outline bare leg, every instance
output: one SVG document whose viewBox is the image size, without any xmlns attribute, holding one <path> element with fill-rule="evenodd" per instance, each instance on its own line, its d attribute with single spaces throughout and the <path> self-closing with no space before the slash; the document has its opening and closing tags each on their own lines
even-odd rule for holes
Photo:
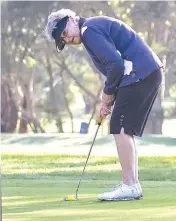
<svg viewBox="0 0 176 221">
<path fill-rule="evenodd" d="M 135 181 L 138 182 L 139 182 L 139 180 L 138 173 L 139 175 L 138 166 L 138 155 L 135 142 L 134 138 L 133 136 L 133 140 L 135 152 Z"/>
<path fill-rule="evenodd" d="M 124 133 L 124 129 L 122 127 L 120 134 L 114 134 L 116 144 L 120 162 L 122 169 L 122 182 L 127 185 L 133 185 L 138 182 L 138 160 L 137 151 L 135 145 L 133 136 L 129 135 Z"/>
</svg>

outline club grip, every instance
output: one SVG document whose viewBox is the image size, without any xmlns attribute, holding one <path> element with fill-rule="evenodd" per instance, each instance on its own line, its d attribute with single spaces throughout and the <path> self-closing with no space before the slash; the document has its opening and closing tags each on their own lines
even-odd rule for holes
<svg viewBox="0 0 176 221">
<path fill-rule="evenodd" d="M 100 116 L 97 123 L 99 124 L 97 125 L 101 125 L 102 121 L 103 121 L 103 117 Z"/>
</svg>

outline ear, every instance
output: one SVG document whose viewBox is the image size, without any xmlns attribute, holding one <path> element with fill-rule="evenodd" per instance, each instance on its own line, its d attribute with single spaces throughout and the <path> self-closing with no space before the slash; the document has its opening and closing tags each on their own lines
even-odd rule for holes
<svg viewBox="0 0 176 221">
<path fill-rule="evenodd" d="M 69 18 L 69 20 L 74 21 L 74 19 L 71 15 Z"/>
<path fill-rule="evenodd" d="M 61 37 L 67 37 L 67 30 L 66 27 L 62 33 Z"/>
<path fill-rule="evenodd" d="M 69 18 L 69 22 L 70 21 L 73 23 L 75 23 L 76 19 L 75 18 L 70 16 Z"/>
</svg>

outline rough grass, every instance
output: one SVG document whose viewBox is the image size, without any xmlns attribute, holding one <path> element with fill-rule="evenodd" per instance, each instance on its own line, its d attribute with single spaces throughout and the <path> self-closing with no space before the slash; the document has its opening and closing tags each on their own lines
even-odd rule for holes
<svg viewBox="0 0 176 221">
<path fill-rule="evenodd" d="M 76 187 L 85 161 L 85 156 L 49 155 L 34 155 L 2 154 L 2 171 L 3 217 L 3 221 L 55 221 L 59 220 L 70 221 L 74 220 L 115 221 L 115 220 L 124 221 L 128 220 L 133 221 L 157 220 L 158 221 L 172 221 L 176 220 L 176 196 L 175 192 L 176 188 L 176 157 L 139 157 L 140 179 L 143 187 L 144 199 L 139 201 L 119 202 L 101 202 L 97 200 L 97 194 L 106 191 L 120 181 L 121 174 L 119 161 L 114 157 L 91 157 L 85 172 L 85 175 L 79 191 L 79 201 L 67 202 L 63 201 L 64 197 L 71 194 L 75 194 Z"/>
</svg>

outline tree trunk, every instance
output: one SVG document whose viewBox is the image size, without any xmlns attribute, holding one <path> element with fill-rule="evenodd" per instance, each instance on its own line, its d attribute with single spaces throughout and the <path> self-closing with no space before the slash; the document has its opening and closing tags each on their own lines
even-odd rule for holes
<svg viewBox="0 0 176 221">
<path fill-rule="evenodd" d="M 27 120 L 24 115 L 24 113 L 23 111 L 20 118 L 20 122 L 19 133 L 27 133 L 28 132 L 27 127 L 28 123 Z M 22 104 L 22 108 L 26 113 L 27 111 L 27 102 L 25 93 L 23 99 Z"/>
<path fill-rule="evenodd" d="M 31 121 L 34 127 L 35 131 L 43 133 L 45 133 L 45 131 L 41 126 L 38 120 L 34 117 L 31 119 Z"/>
<path fill-rule="evenodd" d="M 149 20 L 148 25 L 148 33 L 147 42 L 150 47 L 152 46 L 153 37 L 152 34 L 152 24 Z"/>
<path fill-rule="evenodd" d="M 93 118 L 96 111 L 97 104 L 99 100 L 100 94 L 103 88 L 103 86 L 101 86 L 98 92 L 95 100 L 93 106 L 93 110 L 90 118 L 88 124 L 88 130 L 90 126 L 90 124 Z"/>
<path fill-rule="evenodd" d="M 50 62 L 50 60 L 47 54 L 46 53 L 47 66 L 47 70 L 49 75 L 50 81 L 50 90 L 52 103 L 52 107 L 53 107 L 52 111 L 51 111 L 54 116 L 58 115 L 57 116 L 56 121 L 56 125 L 60 133 L 64 133 L 62 122 L 60 111 L 57 105 L 56 100 L 55 91 L 53 85 L 53 77 L 52 68 Z"/>
<path fill-rule="evenodd" d="M 1 85 L 1 131 L 4 132 L 12 133 L 15 131 L 18 117 L 18 111 L 14 101 L 13 98 L 10 87 L 7 80 L 2 80 Z"/>
<path fill-rule="evenodd" d="M 147 122 L 146 125 L 144 132 L 146 134 L 162 134 L 162 128 L 164 117 L 163 109 L 162 106 L 162 102 L 164 94 L 164 90 L 163 86 L 165 85 L 165 79 L 163 78 L 162 86 L 158 93 L 158 96 L 157 96 L 153 106 Z M 152 24 L 150 21 L 148 24 L 148 37 L 147 42 L 150 47 L 151 47 L 153 42 L 154 36 L 157 33 L 153 32 L 152 33 Z M 165 57 L 162 58 L 165 59 Z M 164 59 L 163 61 L 165 62 Z M 153 33 L 153 36 L 152 34 Z"/>
<path fill-rule="evenodd" d="M 56 119 L 56 125 L 58 129 L 59 134 L 60 133 L 64 133 L 63 127 L 62 124 L 61 118 L 58 117 L 58 119 Z"/>
<path fill-rule="evenodd" d="M 69 103 L 66 96 L 66 85 L 64 77 L 62 70 L 60 74 L 63 84 L 62 83 L 62 87 L 64 96 L 64 99 L 66 106 L 67 111 L 69 115 L 71 122 L 71 132 L 74 133 L 74 128 L 73 119 L 73 115 L 69 106 Z"/>
</svg>

